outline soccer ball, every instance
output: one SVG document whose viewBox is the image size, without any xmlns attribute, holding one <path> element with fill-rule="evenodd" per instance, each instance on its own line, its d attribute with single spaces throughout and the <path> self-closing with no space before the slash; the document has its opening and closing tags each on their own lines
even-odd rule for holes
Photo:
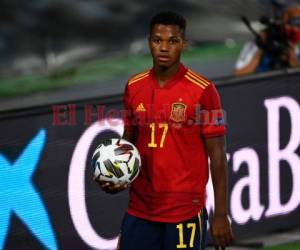
<svg viewBox="0 0 300 250">
<path fill-rule="evenodd" d="M 99 181 L 107 181 L 112 182 L 116 184 L 122 184 L 131 183 L 137 176 L 139 172 L 141 164 L 141 160 L 140 155 L 137 149 L 133 144 L 129 142 L 124 139 L 114 139 L 116 138 L 106 140 L 96 148 L 93 154 L 92 159 L 92 166 L 94 170 L 94 177 Z"/>
</svg>

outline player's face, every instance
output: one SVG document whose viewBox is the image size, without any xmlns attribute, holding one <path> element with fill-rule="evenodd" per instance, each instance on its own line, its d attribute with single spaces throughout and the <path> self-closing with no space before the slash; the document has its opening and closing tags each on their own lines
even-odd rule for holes
<svg viewBox="0 0 300 250">
<path fill-rule="evenodd" d="M 182 36 L 182 33 L 179 26 L 175 25 L 170 25 L 156 24 L 152 29 L 149 39 L 149 46 L 153 59 L 154 66 L 166 67 L 167 68 L 179 63 L 182 50 L 185 48 L 186 43 Z"/>
</svg>

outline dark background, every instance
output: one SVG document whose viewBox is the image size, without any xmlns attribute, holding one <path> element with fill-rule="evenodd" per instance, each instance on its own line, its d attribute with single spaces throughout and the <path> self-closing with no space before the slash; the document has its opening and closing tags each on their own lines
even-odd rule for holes
<svg viewBox="0 0 300 250">
<path fill-rule="evenodd" d="M 245 15 L 252 21 L 257 20 L 262 16 L 271 16 L 272 5 L 270 0 L 227 0 L 225 5 L 223 0 L 208 1 L 188 0 L 157 0 L 149 2 L 143 2 L 135 0 L 122 1 L 112 0 L 59 0 L 34 0 L 30 1 L 22 0 L 0 0 L 0 76 L 29 74 L 37 72 L 43 72 L 50 69 L 55 65 L 59 67 L 101 57 L 112 57 L 122 53 L 128 55 L 147 52 L 146 38 L 148 33 L 148 24 L 152 15 L 161 10 L 171 10 L 179 12 L 185 16 L 188 22 L 187 37 L 192 44 L 204 44 L 223 43 L 229 40 L 235 42 L 248 40 L 253 38 L 251 34 L 240 20 L 240 15 Z"/>
</svg>

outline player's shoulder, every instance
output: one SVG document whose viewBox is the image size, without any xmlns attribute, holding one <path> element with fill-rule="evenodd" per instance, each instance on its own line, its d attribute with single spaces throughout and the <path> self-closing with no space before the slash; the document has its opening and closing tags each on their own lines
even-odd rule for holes
<svg viewBox="0 0 300 250">
<path fill-rule="evenodd" d="M 210 86 L 213 85 L 212 81 L 208 79 L 202 75 L 189 68 L 188 67 L 184 76 L 186 80 L 187 78 L 187 82 L 193 86 L 202 90 L 204 90 Z"/>
<path fill-rule="evenodd" d="M 135 85 L 138 83 L 144 82 L 142 81 L 146 79 L 149 77 L 150 73 L 150 69 L 148 69 L 133 75 L 133 76 L 130 77 L 127 84 L 128 86 Z"/>
</svg>

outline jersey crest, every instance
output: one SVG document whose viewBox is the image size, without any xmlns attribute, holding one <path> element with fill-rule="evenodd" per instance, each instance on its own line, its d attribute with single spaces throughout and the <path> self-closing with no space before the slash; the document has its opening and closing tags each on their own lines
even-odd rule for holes
<svg viewBox="0 0 300 250">
<path fill-rule="evenodd" d="M 187 106 L 185 104 L 181 103 L 172 103 L 172 107 L 170 117 L 170 119 L 176 122 L 181 122 L 185 121 L 185 116 L 186 108 Z"/>
</svg>

